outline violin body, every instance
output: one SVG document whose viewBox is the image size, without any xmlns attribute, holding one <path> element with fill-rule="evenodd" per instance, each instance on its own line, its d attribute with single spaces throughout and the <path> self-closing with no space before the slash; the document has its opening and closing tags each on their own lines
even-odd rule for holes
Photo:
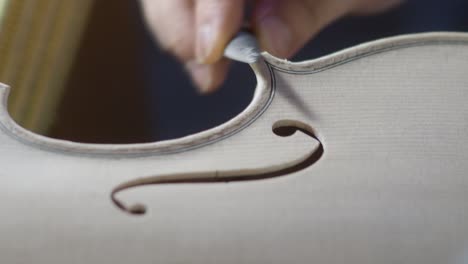
<svg viewBox="0 0 468 264">
<path fill-rule="evenodd" d="M 1 108 L 0 113 L 0 262 L 5 263 L 267 263 L 354 263 L 358 264 L 407 263 L 468 263 L 468 114 L 468 33 L 427 33 L 385 39 L 361 45 L 315 60 L 297 63 L 277 59 L 264 52 L 262 60 L 252 66 L 257 76 L 258 84 L 252 103 L 238 116 L 219 127 L 180 139 L 146 144 L 118 145 L 82 144 L 43 137 L 21 128 L 10 117 L 6 109 L 9 87 L 0 85 Z"/>
</svg>

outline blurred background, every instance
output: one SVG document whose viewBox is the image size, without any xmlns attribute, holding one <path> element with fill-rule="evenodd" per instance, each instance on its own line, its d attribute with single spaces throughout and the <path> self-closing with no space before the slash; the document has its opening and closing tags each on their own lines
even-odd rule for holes
<svg viewBox="0 0 468 264">
<path fill-rule="evenodd" d="M 40 0 L 0 0 L 0 81 L 13 86 L 8 108 L 15 120 L 23 126 L 36 132 L 56 138 L 93 143 L 125 143 L 148 142 L 175 138 L 204 130 L 223 123 L 241 112 L 251 100 L 256 83 L 253 74 L 247 65 L 234 64 L 225 85 L 217 93 L 207 96 L 199 96 L 181 67 L 172 57 L 160 51 L 145 27 L 137 1 L 121 0 Z M 380 15 L 368 17 L 348 17 L 334 23 L 323 31 L 291 60 L 296 61 L 314 58 L 367 41 L 400 34 L 433 31 L 468 31 L 468 0 L 408 0 L 402 6 Z"/>
</svg>

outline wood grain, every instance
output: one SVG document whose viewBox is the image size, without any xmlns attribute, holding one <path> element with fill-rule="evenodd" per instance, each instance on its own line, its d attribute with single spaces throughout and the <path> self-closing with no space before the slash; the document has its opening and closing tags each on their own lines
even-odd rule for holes
<svg viewBox="0 0 468 264">
<path fill-rule="evenodd" d="M 0 259 L 6 263 L 236 263 L 465 263 L 468 250 L 468 165 L 466 161 L 468 154 L 468 33 L 427 33 L 380 40 L 355 47 L 312 61 L 293 63 L 263 54 L 264 59 L 253 67 L 258 79 L 258 87 L 253 101 L 243 113 L 219 127 L 181 139 L 147 144 L 117 145 L 82 144 L 45 138 L 34 134 L 16 125 L 6 111 L 7 87 L 1 86 L 0 135 L 0 204 L 3 210 L 0 226 Z M 112 203 L 109 195 L 117 189 L 116 199 L 123 204 L 122 209 L 138 211 L 141 207 L 126 207 L 144 202 L 147 214 L 137 217 L 125 213 Z M 297 132 L 287 138 L 273 134 L 274 127 L 298 127 L 315 135 L 317 139 Z M 320 159 L 298 170 L 282 171 L 299 164 L 321 148 L 323 152 Z M 272 173 L 277 177 L 246 182 L 265 173 Z M 150 183 L 177 182 L 181 183 L 161 187 Z M 231 181 L 233 176 L 237 182 L 209 183 L 213 181 Z"/>
</svg>

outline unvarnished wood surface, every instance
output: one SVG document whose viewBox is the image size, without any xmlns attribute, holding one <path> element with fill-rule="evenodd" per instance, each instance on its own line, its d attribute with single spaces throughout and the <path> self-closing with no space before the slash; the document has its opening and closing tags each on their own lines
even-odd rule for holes
<svg viewBox="0 0 468 264">
<path fill-rule="evenodd" d="M 466 263 L 468 259 L 468 153 L 467 141 L 468 127 L 468 38 L 466 34 L 434 33 L 385 40 L 368 44 L 313 61 L 296 64 L 278 60 L 264 53 L 265 61 L 255 66 L 259 87 L 252 105 L 234 121 L 204 133 L 175 141 L 143 145 L 117 146 L 84 145 L 47 139 L 31 134 L 14 125 L 4 111 L 0 114 L 1 131 L 0 136 L 0 204 L 2 209 L 0 228 L 0 260 L 4 263 L 355 263 Z M 313 128 L 325 151 L 321 159 L 306 169 L 279 177 L 262 181 L 137 187 L 123 192 L 118 197 L 127 202 L 144 202 L 148 207 L 147 215 L 135 216 L 124 213 L 111 203 L 109 196 L 113 188 L 124 182 L 142 177 L 164 175 L 179 176 L 186 172 L 209 172 L 223 178 L 224 172 L 253 173 L 282 169 L 300 161 L 318 149 L 319 141 L 298 132 L 290 137 L 278 137 L 271 132 L 273 124 L 280 120 L 297 120 Z M 169 153 L 161 150 L 173 149 L 178 153 Z M 6 88 L 0 90 L 5 97 Z"/>
</svg>

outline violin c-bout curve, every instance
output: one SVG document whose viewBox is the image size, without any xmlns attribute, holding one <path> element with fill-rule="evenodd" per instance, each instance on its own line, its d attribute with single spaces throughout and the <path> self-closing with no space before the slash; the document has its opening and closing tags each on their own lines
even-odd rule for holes
<svg viewBox="0 0 468 264">
<path fill-rule="evenodd" d="M 126 144 L 98 144 L 80 143 L 46 137 L 32 132 L 22 127 L 15 122 L 8 113 L 7 104 L 10 87 L 4 84 L 0 83 L 0 129 L 12 137 L 24 143 L 46 150 L 62 153 L 84 155 L 115 156 L 115 157 L 130 156 L 142 156 L 177 153 L 204 146 L 234 135 L 248 126 L 253 122 L 267 109 L 275 94 L 269 67 L 262 59 L 254 64 L 250 65 L 256 76 L 257 84 L 253 98 L 250 104 L 239 114 L 225 123 L 211 129 L 177 139 L 161 141 L 152 143 Z"/>
</svg>

